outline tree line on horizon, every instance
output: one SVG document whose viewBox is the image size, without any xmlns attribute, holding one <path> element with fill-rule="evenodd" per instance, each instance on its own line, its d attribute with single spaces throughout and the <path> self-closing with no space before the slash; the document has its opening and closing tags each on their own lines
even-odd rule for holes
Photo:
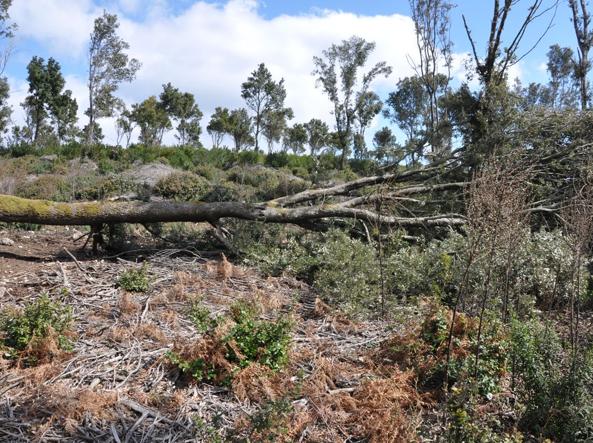
<svg viewBox="0 0 593 443">
<path fill-rule="evenodd" d="M 547 52 L 548 83 L 509 84 L 508 69 L 527 55 L 519 52 L 519 46 L 529 24 L 553 13 L 559 1 L 534 0 L 509 46 L 503 47 L 501 36 L 515 2 L 496 3 L 486 53 L 480 56 L 465 17 L 464 22 L 476 70 L 468 72 L 468 80 L 455 87 L 451 84 L 452 44 L 450 37 L 450 13 L 454 6 L 445 0 L 409 0 L 411 15 L 415 25 L 418 53 L 413 75 L 399 80 L 394 91 L 384 99 L 371 89 L 377 77 L 388 77 L 393 69 L 384 62 L 367 66 L 376 44 L 356 36 L 331 46 L 313 59 L 313 76 L 332 104 L 333 128 L 319 118 L 290 124 L 295 117 L 293 110 L 285 104 L 287 93 L 284 79 L 276 80 L 264 63 L 260 63 L 240 87 L 245 106 L 235 109 L 217 106 L 206 127 L 214 148 L 222 147 L 225 138 L 232 140 L 234 150 L 261 150 L 264 143 L 270 152 L 277 146 L 286 151 L 316 155 L 325 150 L 340 156 L 342 167 L 350 156 L 360 159 L 373 159 L 381 163 L 402 163 L 412 165 L 446 156 L 459 145 L 472 152 L 471 158 L 480 158 L 494 145 L 500 143 L 512 122 L 512 116 L 528 110 L 541 109 L 559 111 L 586 110 L 592 105 L 588 75 L 591 67 L 588 52 L 593 40 L 587 3 L 568 0 L 577 41 L 577 51 L 554 43 Z M 22 104 L 26 117 L 23 125 L 11 124 L 11 109 L 7 102 L 10 93 L 6 77 L 0 81 L 0 129 L 5 135 L 5 147 L 23 145 L 43 146 L 78 141 L 89 146 L 103 141 L 99 119 L 116 117 L 117 137 L 115 145 L 129 147 L 135 130 L 139 131 L 138 142 L 148 146 L 160 146 L 166 133 L 173 130 L 179 146 L 200 146 L 202 112 L 193 93 L 182 91 L 170 83 L 163 84 L 162 91 L 128 107 L 115 95 L 121 83 L 133 81 L 142 63 L 126 54 L 130 45 L 118 36 L 118 16 L 106 11 L 95 20 L 88 47 L 88 121 L 82 129 L 78 125 L 78 104 L 71 91 L 66 89 L 59 61 L 34 56 L 27 66 L 29 93 Z M 0 37 L 9 41 L 17 31 L 8 14 L 11 0 L 0 4 Z M 373 146 L 367 146 L 366 132 L 377 115 L 382 115 L 398 130 L 399 140 L 393 127 L 384 126 L 372 136 Z M 467 83 L 473 76 L 479 79 L 479 87 L 474 90 Z M 9 54 L 7 50 L 2 58 L 4 68 Z"/>
</svg>

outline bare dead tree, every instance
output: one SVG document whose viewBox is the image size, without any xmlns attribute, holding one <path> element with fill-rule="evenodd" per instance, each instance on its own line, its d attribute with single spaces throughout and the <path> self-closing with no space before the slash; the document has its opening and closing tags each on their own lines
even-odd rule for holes
<svg viewBox="0 0 593 443">
<path fill-rule="evenodd" d="M 500 302 L 504 314 L 508 308 L 508 301 L 511 290 L 511 275 L 521 232 L 525 232 L 526 221 L 528 214 L 528 187 L 530 168 L 519 162 L 516 154 L 504 157 L 498 156 L 486 162 L 480 171 L 476 173 L 467 193 L 467 218 L 468 222 L 466 230 L 468 243 L 462 279 L 453 310 L 451 324 L 449 329 L 446 370 L 447 375 L 456 316 L 465 303 L 468 292 L 470 276 L 479 261 L 483 271 L 481 288 L 471 301 L 469 308 L 478 315 L 478 332 L 475 359 L 474 375 L 477 375 L 481 348 L 481 342 L 484 325 L 484 316 L 488 306 L 493 304 L 492 289 L 500 283 L 505 289 Z M 504 263 L 504 269 L 498 269 L 500 261 Z M 501 273 L 503 281 L 499 281 Z"/>
<path fill-rule="evenodd" d="M 591 23 L 591 17 L 588 11 L 588 1 L 584 0 L 567 0 L 572 14 L 572 21 L 577 42 L 577 50 L 578 58 L 575 62 L 575 76 L 579 83 L 579 87 L 581 106 L 582 111 L 589 107 L 589 83 L 587 77 L 591 67 L 589 59 L 589 52 L 593 43 L 593 31 L 590 27 Z"/>
<path fill-rule="evenodd" d="M 593 237 L 593 180 L 586 175 L 582 184 L 577 188 L 574 196 L 563 210 L 561 215 L 566 233 L 566 238 L 569 244 L 572 256 L 570 269 L 571 281 L 569 296 L 570 335 L 573 354 L 576 354 L 579 343 L 580 299 L 583 286 L 582 271 Z"/>
<path fill-rule="evenodd" d="M 534 49 L 551 27 L 557 8 L 558 0 L 554 0 L 548 5 L 544 5 L 544 0 L 533 0 L 528 8 L 527 13 L 520 25 L 511 38 L 506 40 L 511 42 L 503 47 L 503 33 L 512 9 L 518 4 L 519 0 L 503 0 L 502 5 L 500 0 L 494 0 L 492 15 L 486 53 L 483 58 L 479 56 L 476 43 L 473 37 L 465 16 L 462 16 L 466 33 L 470 42 L 477 73 L 483 85 L 487 88 L 493 83 L 498 85 L 504 80 L 509 68 L 520 61 Z M 548 14 L 552 15 L 547 26 L 536 40 L 535 44 L 522 54 L 518 53 L 522 41 L 530 25 L 535 21 Z"/>
</svg>

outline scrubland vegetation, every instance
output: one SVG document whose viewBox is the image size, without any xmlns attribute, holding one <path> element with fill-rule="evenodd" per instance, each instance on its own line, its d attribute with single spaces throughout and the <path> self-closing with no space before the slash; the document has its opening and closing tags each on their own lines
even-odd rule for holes
<svg viewBox="0 0 593 443">
<path fill-rule="evenodd" d="M 365 66 L 374 45 L 357 36 L 334 45 L 313 59 L 315 78 L 334 106 L 335 128 L 319 120 L 287 126 L 294 112 L 283 104 L 287 94 L 283 80 L 275 81 L 262 62 L 241 87 L 246 109 L 217 108 L 207 127 L 213 146 L 201 146 L 200 112 L 194 96 L 165 83 L 162 94 L 126 109 L 114 95 L 120 81 L 132 81 L 141 63 L 126 58 L 127 45 L 117 37 L 117 17 L 106 13 L 96 20 L 89 48 L 91 105 L 87 127 L 76 128 L 76 103 L 64 86 L 58 62 L 35 58 L 29 66 L 28 125 L 12 127 L 0 155 L 0 376 L 0 441 L 321 441 L 584 442 L 593 440 L 593 160 L 587 41 L 592 40 L 586 2 L 569 1 L 579 45 L 578 52 L 555 45 L 548 51 L 549 84 L 509 85 L 508 68 L 518 61 L 525 27 L 555 7 L 535 0 L 507 49 L 493 32 L 481 57 L 469 32 L 479 86 L 455 85 L 440 66 L 451 62 L 451 42 L 447 40 L 451 3 L 410 1 L 422 61 L 415 76 L 400 80 L 385 102 L 370 88 L 374 79 L 393 71 L 386 63 Z M 67 218 L 81 210 L 75 203 L 99 201 L 86 212 L 89 226 L 50 228 L 39 225 L 38 199 L 64 203 L 59 214 L 41 213 L 48 224 L 71 225 Z M 99 119 L 117 114 L 120 136 L 116 146 L 102 144 Z M 368 148 L 364 132 L 380 112 L 406 137 L 399 143 L 389 126 L 379 130 Z M 192 211 L 198 223 L 164 223 L 157 219 L 164 207 Z M 491 25 L 502 33 L 515 2 L 497 3 Z M 110 218 L 120 207 L 137 216 L 138 224 Z M 179 146 L 161 146 L 164 133 L 175 128 Z M 13 34 L 4 2 L 4 39 Z M 94 247 L 75 251 L 72 246 L 88 242 Z M 135 128 L 141 130 L 137 144 L 131 137 Z M 262 153 L 260 141 L 266 140 L 269 153 Z"/>
</svg>

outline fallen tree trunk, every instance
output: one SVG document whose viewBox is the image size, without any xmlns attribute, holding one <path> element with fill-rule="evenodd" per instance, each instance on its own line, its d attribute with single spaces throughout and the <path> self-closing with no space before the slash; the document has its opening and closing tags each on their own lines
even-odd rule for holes
<svg viewBox="0 0 593 443">
<path fill-rule="evenodd" d="M 334 217 L 357 219 L 383 225 L 390 225 L 406 227 L 414 227 L 454 226 L 465 224 L 465 218 L 458 214 L 449 214 L 421 217 L 401 217 L 384 215 L 365 209 L 348 207 L 338 204 L 323 204 L 305 207 L 283 208 L 271 202 L 255 204 L 236 202 L 224 202 L 214 203 L 159 201 L 151 202 L 117 202 L 103 201 L 68 203 L 61 203 L 43 200 L 34 200 L 5 195 L 0 195 L 0 222 L 21 222 L 51 225 L 93 225 L 127 223 L 190 222 L 208 222 L 216 224 L 219 219 L 231 218 L 272 223 L 289 223 L 300 224 L 305 222 Z"/>
</svg>

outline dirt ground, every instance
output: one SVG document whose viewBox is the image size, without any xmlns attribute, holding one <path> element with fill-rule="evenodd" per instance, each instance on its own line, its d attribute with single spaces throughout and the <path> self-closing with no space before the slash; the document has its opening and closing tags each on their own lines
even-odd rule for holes
<svg viewBox="0 0 593 443">
<path fill-rule="evenodd" d="M 79 250 L 81 229 L 47 227 L 37 231 L 0 231 L 0 238 L 10 238 L 15 244 L 0 246 L 0 310 L 24 306 L 43 294 L 73 308 L 72 352 L 53 352 L 33 368 L 0 356 L 0 442 L 33 441 L 259 441 L 272 437 L 272 441 L 357 441 L 366 437 L 373 441 L 406 441 L 417 430 L 420 399 L 413 389 L 409 375 L 395 370 L 388 372 L 369 359 L 369 351 L 395 333 L 381 321 L 354 323 L 319 303 L 313 314 L 301 302 L 315 296 L 307 285 L 289 277 L 264 278 L 252 270 L 233 265 L 231 274 L 220 277 L 220 259 L 207 259 L 190 250 L 144 248 L 131 254 L 95 257 Z M 273 321 L 281 316 L 288 316 L 294 324 L 289 365 L 276 374 L 256 364 L 237 372 L 231 386 L 183 382 L 180 372 L 166 356 L 170 350 L 203 342 L 204 338 L 186 316 L 189 302 L 198 298 L 213 316 L 222 316 L 237 299 L 258 305 L 261 318 Z M 118 287 L 117 278 L 125 270 L 139 267 L 142 261 L 148 269 L 150 288 L 146 293 L 129 293 Z M 274 408 L 283 400 L 290 408 L 277 412 Z M 271 430 L 259 428 L 262 413 Z"/>
</svg>

